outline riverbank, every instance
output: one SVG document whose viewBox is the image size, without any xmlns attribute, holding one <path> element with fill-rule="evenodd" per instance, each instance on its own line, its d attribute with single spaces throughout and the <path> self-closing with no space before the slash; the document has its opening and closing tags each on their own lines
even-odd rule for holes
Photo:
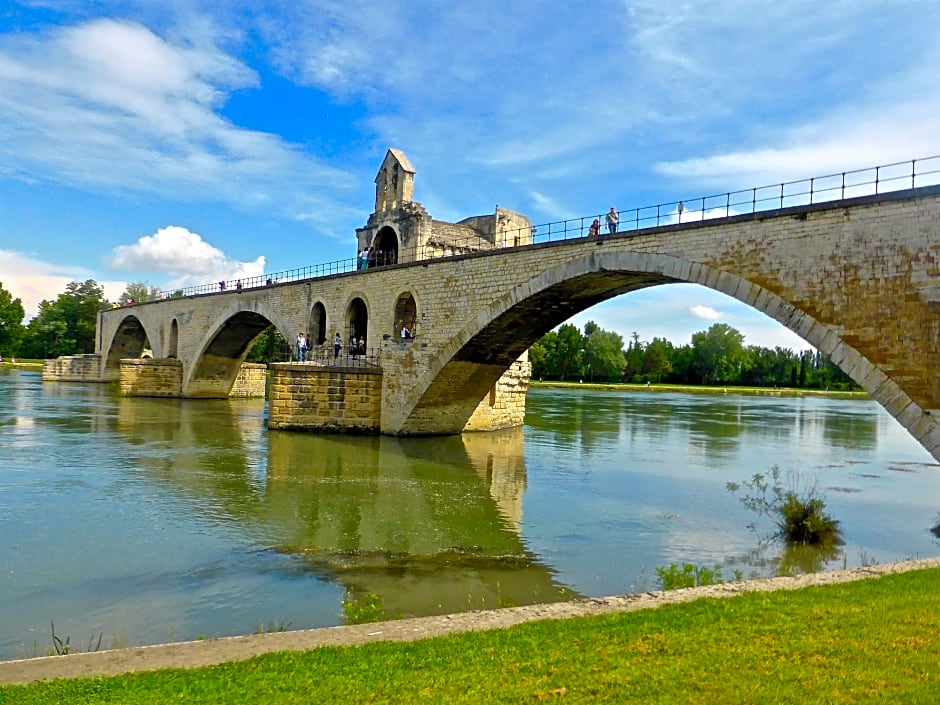
<svg viewBox="0 0 940 705">
<path fill-rule="evenodd" d="M 846 570 L 739 582 L 665 592 L 659 591 L 621 596 L 320 629 L 283 632 L 99 652 L 0 662 L 0 684 L 24 684 L 38 681 L 94 676 L 99 677 L 164 669 L 201 669 L 217 664 L 239 661 L 224 674 L 214 671 L 193 671 L 192 679 L 222 679 L 232 691 L 218 694 L 220 702 L 239 702 L 238 683 L 258 672 L 258 665 L 248 659 L 273 652 L 318 650 L 324 647 L 360 647 L 378 642 L 410 642 L 484 631 L 483 645 L 467 642 L 468 652 L 479 653 L 488 640 L 518 642 L 515 646 L 531 653 L 550 646 L 508 629 L 530 622 L 564 620 L 563 624 L 551 627 L 556 633 L 552 638 L 574 646 L 591 619 L 606 615 L 621 615 L 609 627 L 611 637 L 619 630 L 633 630 L 630 613 L 713 598 L 739 598 L 764 593 L 842 587 L 836 599 L 832 594 L 802 599 L 798 608 L 773 595 L 758 599 L 759 615 L 748 616 L 744 604 L 721 608 L 745 628 L 754 619 L 785 620 L 795 632 L 787 636 L 795 642 L 812 636 L 826 642 L 826 631 L 838 627 L 838 609 L 873 621 L 866 637 L 873 652 L 887 652 L 880 630 L 894 623 L 897 639 L 891 649 L 908 648 L 934 655 L 932 669 L 920 674 L 940 688 L 940 632 L 935 621 L 940 605 L 914 600 L 924 590 L 923 600 L 940 601 L 935 585 L 940 575 L 940 557 Z M 0 702 L 42 702 L 42 697 L 71 702 L 97 702 L 75 698 L 87 688 L 59 683 L 54 694 L 39 684 L 25 689 L 0 687 Z M 653 631 L 660 635 L 647 645 L 674 643 L 684 638 L 685 615 L 699 614 L 700 607 L 673 615 Z M 732 625 L 732 638 L 738 639 L 741 652 L 754 648 L 767 651 L 767 663 L 787 657 L 792 644 L 752 642 L 743 632 L 736 636 Z M 871 579 L 923 572 L 924 580 L 912 575 L 912 585 L 885 589 L 846 585 Z M 584 679 L 597 676 L 590 660 L 602 658 L 602 645 L 597 652 L 570 656 L 586 667 Z M 925 626 L 934 637 L 927 640 L 902 635 L 903 624 Z M 363 655 L 343 649 L 328 656 L 354 662 Z M 387 646 L 383 660 L 411 651 L 408 646 Z M 428 663 L 424 667 L 438 670 L 441 679 L 447 678 L 448 664 Z M 184 677 L 177 670 L 164 676 L 166 683 L 179 682 Z M 493 672 L 489 684 L 497 693 L 504 680 Z M 146 702 L 115 697 L 108 702 Z M 851 648 L 867 652 L 865 645 L 857 642 Z M 301 656 L 283 655 L 271 658 L 295 659 Z M 448 643 L 459 652 L 461 641 Z M 878 590 L 877 602 L 867 591 Z M 716 631 L 711 647 L 720 644 Z M 623 658 L 635 658 L 636 653 L 624 653 Z M 544 673 L 544 688 L 552 681 Z M 644 632 L 642 642 L 655 634 Z M 750 654 L 759 661 L 765 656 Z"/>
<path fill-rule="evenodd" d="M 43 365 L 42 361 L 33 360 L 21 361 L 22 360 L 13 361 L 9 359 L 4 359 L 0 364 L 0 369 L 18 369 L 41 370 Z"/>
<path fill-rule="evenodd" d="M 721 386 L 655 384 L 605 383 L 558 381 L 545 381 L 532 379 L 530 383 L 530 387 L 552 389 L 585 389 L 605 391 L 644 392 L 661 393 L 665 392 L 719 395 L 734 394 L 750 396 L 791 397 L 813 396 L 820 397 L 856 399 L 870 399 L 868 393 L 860 390 L 856 391 L 822 390 L 812 389 Z"/>
</svg>

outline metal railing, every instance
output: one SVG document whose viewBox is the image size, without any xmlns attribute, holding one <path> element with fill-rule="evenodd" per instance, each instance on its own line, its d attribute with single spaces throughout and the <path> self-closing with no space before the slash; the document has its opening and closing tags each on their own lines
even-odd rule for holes
<svg viewBox="0 0 940 705">
<path fill-rule="evenodd" d="M 271 356 L 270 362 L 303 364 L 301 363 L 315 363 L 320 366 L 331 367 L 368 367 L 379 368 L 381 364 L 381 348 L 377 347 L 368 348 L 361 352 L 351 352 L 345 344 L 340 350 L 339 354 L 335 354 L 332 342 L 325 342 L 306 349 L 303 361 L 298 359 L 296 346 L 283 342 Z"/>
<path fill-rule="evenodd" d="M 675 225 L 796 206 L 816 204 L 940 183 L 940 155 L 724 193 L 678 200 L 617 211 L 619 220 L 616 235 L 667 225 Z M 359 256 L 264 275 L 182 288 L 172 292 L 163 292 L 156 300 L 241 291 L 356 271 L 367 271 L 387 265 L 376 263 L 363 269 Z M 528 229 L 503 231 L 498 235 L 502 243 L 486 249 L 485 252 L 580 238 L 591 236 L 591 225 L 596 219 L 601 227 L 598 236 L 607 235 L 606 212 L 536 225 Z M 413 258 L 420 261 L 456 256 L 478 251 L 479 237 L 419 248 Z"/>
</svg>

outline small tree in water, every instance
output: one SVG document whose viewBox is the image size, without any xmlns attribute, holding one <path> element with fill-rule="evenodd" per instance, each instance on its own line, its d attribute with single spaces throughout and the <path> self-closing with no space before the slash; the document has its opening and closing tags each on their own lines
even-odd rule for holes
<svg viewBox="0 0 940 705">
<path fill-rule="evenodd" d="M 842 543 L 838 521 L 832 518 L 826 511 L 826 505 L 815 482 L 811 485 L 803 482 L 797 473 L 787 473 L 785 486 L 779 466 L 774 465 L 768 475 L 757 473 L 749 480 L 742 483 L 728 482 L 727 489 L 733 493 L 745 492 L 739 499 L 744 506 L 755 513 L 772 521 L 778 527 L 778 535 L 790 543 L 806 545 L 834 545 Z"/>
</svg>

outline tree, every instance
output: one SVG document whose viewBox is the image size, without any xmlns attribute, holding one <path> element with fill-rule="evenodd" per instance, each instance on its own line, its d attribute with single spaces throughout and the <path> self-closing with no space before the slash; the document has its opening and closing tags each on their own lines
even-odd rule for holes
<svg viewBox="0 0 940 705">
<path fill-rule="evenodd" d="M 542 339 L 533 344 L 529 350 L 529 358 L 532 368 L 532 374 L 533 378 L 542 379 L 546 374 L 546 367 L 548 351 Z"/>
<path fill-rule="evenodd" d="M 625 355 L 625 362 L 623 374 L 623 379 L 628 382 L 636 380 L 641 373 L 643 368 L 644 356 L 643 346 L 639 339 L 639 335 L 635 330 L 631 335 L 631 340 Z"/>
<path fill-rule="evenodd" d="M 290 347 L 281 335 L 277 328 L 272 325 L 257 337 L 251 349 L 245 359 L 246 362 L 261 363 L 268 363 L 275 362 L 282 359 L 279 354 L 286 349 L 290 351 Z"/>
<path fill-rule="evenodd" d="M 589 378 L 596 378 L 607 381 L 622 381 L 626 360 L 623 349 L 623 341 L 620 335 L 610 331 L 606 331 L 595 325 L 588 334 L 589 325 L 585 325 L 585 351 L 584 355 L 585 369 Z"/>
<path fill-rule="evenodd" d="M 124 292 L 116 303 L 119 305 L 126 305 L 128 301 L 135 303 L 157 300 L 161 298 L 162 294 L 162 290 L 158 287 L 151 286 L 146 282 L 133 282 L 127 284 Z"/>
<path fill-rule="evenodd" d="M 557 332 L 554 348 L 549 351 L 548 356 L 549 366 L 561 380 L 572 378 L 579 378 L 583 373 L 582 365 L 584 342 L 583 337 L 576 327 L 570 324 L 562 324 Z"/>
<path fill-rule="evenodd" d="M 11 293 L 5 290 L 0 282 L 0 354 L 7 356 L 17 354 L 19 343 L 24 331 L 22 323 L 25 316 L 25 311 L 20 298 L 13 298 Z"/>
<path fill-rule="evenodd" d="M 58 296 L 55 302 L 45 300 L 40 303 L 38 315 L 29 322 L 24 340 L 24 353 L 32 357 L 49 357 L 94 352 L 98 311 L 105 307 L 103 288 L 90 278 L 84 282 L 72 282 L 67 285 L 66 291 Z"/>
<path fill-rule="evenodd" d="M 712 384 L 716 382 L 738 382 L 744 355 L 743 341 L 745 336 L 727 324 L 715 323 L 706 331 L 693 334 L 692 341 L 694 369 L 703 384 Z"/>
<path fill-rule="evenodd" d="M 772 350 L 755 346 L 748 346 L 745 351 L 741 380 L 742 383 L 754 386 L 785 386 L 789 384 L 791 370 L 796 362 L 796 357 L 793 350 L 777 347 Z"/>
<path fill-rule="evenodd" d="M 673 351 L 673 345 L 666 339 L 655 338 L 645 347 L 642 373 L 648 381 L 659 382 L 672 371 L 671 359 Z"/>
</svg>

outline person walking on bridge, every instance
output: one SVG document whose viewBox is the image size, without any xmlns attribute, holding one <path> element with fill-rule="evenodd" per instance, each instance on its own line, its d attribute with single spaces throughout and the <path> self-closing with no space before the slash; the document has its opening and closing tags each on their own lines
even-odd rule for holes
<svg viewBox="0 0 940 705">
<path fill-rule="evenodd" d="M 334 360 L 338 358 L 343 344 L 339 332 L 337 331 L 334 336 L 333 342 L 334 352 Z"/>
<path fill-rule="evenodd" d="M 610 209 L 606 217 L 606 222 L 609 235 L 617 232 L 619 221 L 619 215 L 613 205 Z"/>
</svg>

